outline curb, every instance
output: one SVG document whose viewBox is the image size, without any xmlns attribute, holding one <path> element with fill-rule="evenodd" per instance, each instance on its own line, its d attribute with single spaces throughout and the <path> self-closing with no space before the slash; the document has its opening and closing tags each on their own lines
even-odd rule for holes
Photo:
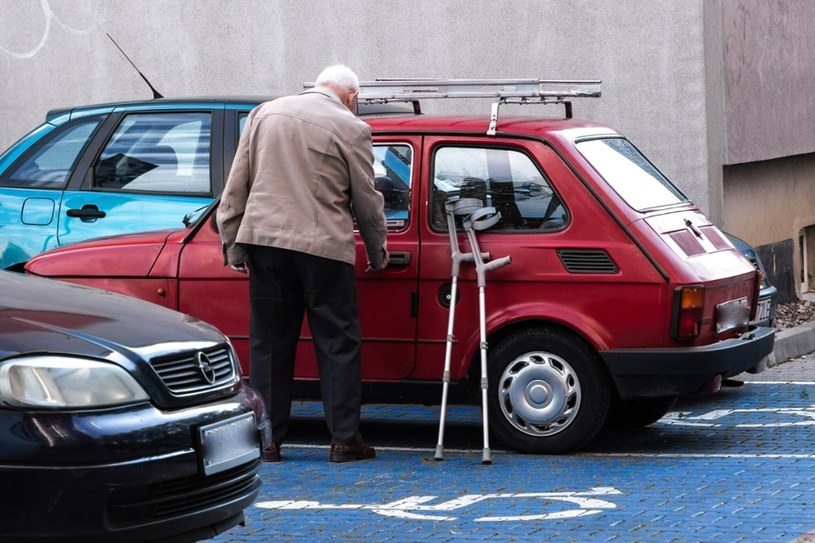
<svg viewBox="0 0 815 543">
<path fill-rule="evenodd" d="M 766 368 L 772 367 L 785 362 L 792 358 L 800 357 L 815 351 L 815 322 L 808 322 L 795 327 L 776 332 L 773 352 L 765 358 Z"/>
</svg>

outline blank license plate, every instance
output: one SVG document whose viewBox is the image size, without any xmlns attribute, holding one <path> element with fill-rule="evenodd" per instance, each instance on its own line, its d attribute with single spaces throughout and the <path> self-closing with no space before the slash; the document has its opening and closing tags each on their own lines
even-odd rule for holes
<svg viewBox="0 0 815 543">
<path fill-rule="evenodd" d="M 259 458 L 260 454 L 259 432 L 251 412 L 246 414 L 199 428 L 199 435 L 202 464 L 205 475 L 209 475 L 230 469 L 242 464 Z"/>
</svg>

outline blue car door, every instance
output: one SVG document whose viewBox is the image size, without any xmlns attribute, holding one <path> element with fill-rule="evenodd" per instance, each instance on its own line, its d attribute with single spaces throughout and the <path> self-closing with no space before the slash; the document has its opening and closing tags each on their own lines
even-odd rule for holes
<svg viewBox="0 0 815 543">
<path fill-rule="evenodd" d="M 210 203 L 220 190 L 213 190 L 212 158 L 223 113 L 214 109 L 189 109 L 178 111 L 166 110 L 124 112 L 116 119 L 117 125 L 98 153 L 89 163 L 81 185 L 65 191 L 59 213 L 58 244 L 62 245 L 86 239 L 119 234 L 181 227 L 185 215 Z"/>
<path fill-rule="evenodd" d="M 10 163 L 0 176 L 0 268 L 6 268 L 26 262 L 30 257 L 58 245 L 57 234 L 59 209 L 62 204 L 62 197 L 81 155 L 104 120 L 103 115 L 79 119 L 55 128 L 52 124 L 46 123 L 21 140 L 12 150 L 3 157 Z"/>
</svg>

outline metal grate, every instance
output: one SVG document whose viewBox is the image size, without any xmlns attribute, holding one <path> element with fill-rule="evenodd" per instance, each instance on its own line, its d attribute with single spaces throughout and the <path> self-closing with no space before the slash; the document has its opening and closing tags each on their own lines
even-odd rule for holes
<svg viewBox="0 0 815 543">
<path fill-rule="evenodd" d="M 196 475 L 137 488 L 117 488 L 111 492 L 108 515 L 113 523 L 120 526 L 124 525 L 141 524 L 167 518 L 175 518 L 211 509 L 221 504 L 233 503 L 238 500 L 249 497 L 258 492 L 261 483 L 257 473 L 261 462 L 256 461 L 212 476 Z"/>
<path fill-rule="evenodd" d="M 713 245 L 716 250 L 724 250 L 732 248 L 732 244 L 728 241 L 716 227 L 711 225 L 712 226 L 704 226 L 699 228 L 707 238 Z"/>
<path fill-rule="evenodd" d="M 176 394 L 186 394 L 210 390 L 233 382 L 236 377 L 236 366 L 232 357 L 230 348 L 225 345 L 219 345 L 212 348 L 178 353 L 171 356 L 161 357 L 150 360 L 151 364 L 169 390 Z"/>
<path fill-rule="evenodd" d="M 669 233 L 671 238 L 688 257 L 694 256 L 706 253 L 705 249 L 697 239 L 696 240 L 695 234 L 688 230 L 682 230 Z"/>
<path fill-rule="evenodd" d="M 557 252 L 558 256 L 566 269 L 571 273 L 582 274 L 611 274 L 618 273 L 619 269 L 604 249 L 559 249 Z"/>
</svg>

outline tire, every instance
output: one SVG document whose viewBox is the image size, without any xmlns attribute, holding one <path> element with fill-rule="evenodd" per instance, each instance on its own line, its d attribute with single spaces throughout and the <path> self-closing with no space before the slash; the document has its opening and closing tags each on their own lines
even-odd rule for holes
<svg viewBox="0 0 815 543">
<path fill-rule="evenodd" d="M 580 338 L 567 332 L 545 328 L 536 328 L 519 331 L 504 339 L 489 356 L 489 390 L 488 399 L 490 425 L 494 435 L 507 445 L 524 453 L 555 454 L 574 452 L 586 446 L 602 429 L 608 415 L 611 398 L 611 384 L 603 364 L 592 348 Z"/>
<path fill-rule="evenodd" d="M 646 398 L 630 400 L 623 400 L 615 395 L 611 403 L 609 415 L 607 421 L 607 426 L 621 428 L 641 428 L 649 425 L 657 421 L 673 408 L 677 400 L 677 396 L 654 398 Z"/>
</svg>

